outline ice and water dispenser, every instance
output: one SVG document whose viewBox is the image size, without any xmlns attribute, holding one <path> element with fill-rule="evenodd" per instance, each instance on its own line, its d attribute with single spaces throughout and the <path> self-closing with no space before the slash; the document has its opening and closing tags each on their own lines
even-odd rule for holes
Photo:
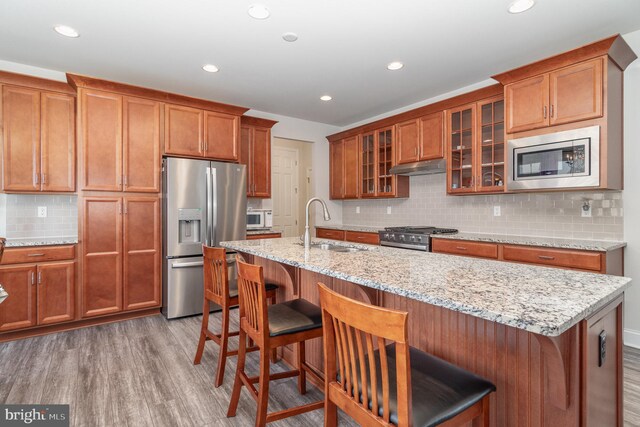
<svg viewBox="0 0 640 427">
<path fill-rule="evenodd" d="M 202 220 L 202 213 L 201 209 L 186 209 L 178 209 L 179 233 L 178 241 L 180 244 L 187 243 L 197 243 L 202 244 L 201 234 Z"/>
</svg>

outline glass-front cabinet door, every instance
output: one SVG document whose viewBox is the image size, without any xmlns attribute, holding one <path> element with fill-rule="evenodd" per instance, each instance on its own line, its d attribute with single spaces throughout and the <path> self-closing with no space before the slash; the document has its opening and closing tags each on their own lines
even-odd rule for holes
<svg viewBox="0 0 640 427">
<path fill-rule="evenodd" d="M 449 129 L 448 142 L 448 152 L 449 163 L 447 184 L 449 193 L 454 193 L 475 192 L 474 177 L 475 176 L 474 157 L 474 142 L 475 116 L 476 106 L 475 103 L 447 111 Z"/>
<path fill-rule="evenodd" d="M 361 141 L 361 162 L 360 160 L 361 168 L 361 197 L 376 197 L 376 181 L 375 172 L 376 160 L 375 156 L 376 150 L 375 145 L 375 133 L 371 133 L 363 134 Z"/>
<path fill-rule="evenodd" d="M 377 171 L 378 177 L 377 184 L 378 196 L 394 195 L 393 181 L 394 177 L 389 171 L 394 164 L 393 139 L 393 127 L 382 129 L 377 131 Z"/>
<path fill-rule="evenodd" d="M 478 190 L 483 192 L 492 191 L 504 191 L 504 183 L 506 182 L 505 171 L 505 142 L 504 101 L 502 97 L 498 97 L 484 101 L 478 103 L 478 133 L 479 137 L 478 146 L 478 170 L 480 175 L 476 178 Z"/>
</svg>

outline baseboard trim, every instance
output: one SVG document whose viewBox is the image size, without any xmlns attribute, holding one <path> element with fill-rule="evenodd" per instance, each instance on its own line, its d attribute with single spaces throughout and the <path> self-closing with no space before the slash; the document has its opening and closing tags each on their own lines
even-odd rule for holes
<svg viewBox="0 0 640 427">
<path fill-rule="evenodd" d="M 640 331 L 629 329 L 625 329 L 624 332 L 624 343 L 627 347 L 628 346 L 640 349 Z"/>
</svg>

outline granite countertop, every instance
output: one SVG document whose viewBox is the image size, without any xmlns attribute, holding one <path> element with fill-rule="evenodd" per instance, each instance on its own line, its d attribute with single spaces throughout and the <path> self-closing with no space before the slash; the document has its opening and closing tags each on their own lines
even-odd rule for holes
<svg viewBox="0 0 640 427">
<path fill-rule="evenodd" d="M 246 233 L 248 235 L 253 235 L 270 234 L 279 233 L 281 232 L 270 229 L 254 229 L 250 230 L 247 230 Z"/>
<path fill-rule="evenodd" d="M 348 231 L 362 232 L 377 233 L 381 230 L 384 230 L 385 226 L 372 226 L 350 225 L 328 225 L 318 224 L 314 227 L 319 228 L 330 229 Z"/>
<path fill-rule="evenodd" d="M 615 241 L 583 240 L 575 239 L 512 235 L 481 233 L 474 233 L 460 232 L 456 234 L 449 234 L 433 235 L 432 238 L 475 241 L 496 243 L 556 248 L 606 252 L 627 246 L 625 242 Z"/>
<path fill-rule="evenodd" d="M 36 238 L 23 238 L 7 239 L 5 248 L 18 247 L 45 246 L 61 245 L 78 244 L 78 238 L 73 236 L 69 236 L 67 237 Z"/>
<path fill-rule="evenodd" d="M 335 241 L 330 243 L 363 248 L 368 250 L 351 253 L 335 252 L 313 248 L 307 251 L 300 245 L 297 237 L 264 240 L 221 242 L 221 246 L 384 291 L 546 336 L 558 336 L 620 295 L 631 284 L 629 278 L 544 267 L 368 245 L 351 244 Z"/>
</svg>

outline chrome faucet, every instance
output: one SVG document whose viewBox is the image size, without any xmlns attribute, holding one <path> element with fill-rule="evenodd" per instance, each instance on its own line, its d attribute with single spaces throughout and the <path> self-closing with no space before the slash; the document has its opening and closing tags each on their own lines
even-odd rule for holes
<svg viewBox="0 0 640 427">
<path fill-rule="evenodd" d="M 328 222 L 331 218 L 326 204 L 321 198 L 314 197 L 309 200 L 306 205 L 305 218 L 304 246 L 305 250 L 310 248 L 310 242 L 309 219 L 309 208 L 312 202 L 316 201 L 321 203 L 323 208 L 323 212 L 324 220 Z"/>
</svg>

